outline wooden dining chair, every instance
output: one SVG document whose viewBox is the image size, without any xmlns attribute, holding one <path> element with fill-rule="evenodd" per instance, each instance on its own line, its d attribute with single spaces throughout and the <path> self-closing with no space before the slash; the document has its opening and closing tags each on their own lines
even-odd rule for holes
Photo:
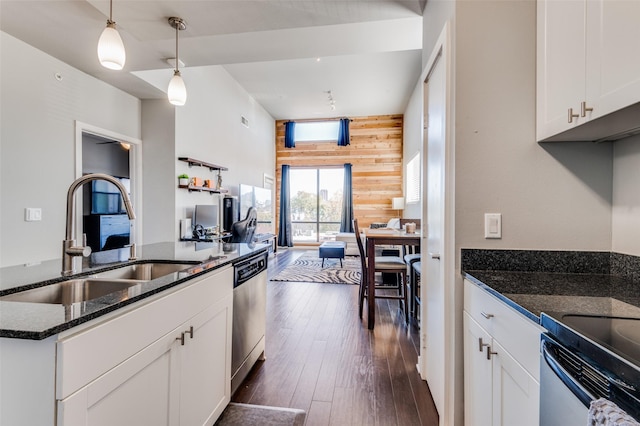
<svg viewBox="0 0 640 426">
<path fill-rule="evenodd" d="M 401 257 L 393 256 L 375 256 L 375 272 L 386 272 L 398 274 L 402 277 L 397 281 L 397 285 L 387 286 L 383 285 L 375 286 L 376 290 L 398 289 L 398 295 L 375 293 L 373 297 L 384 299 L 394 299 L 402 301 L 403 308 L 406 324 L 409 321 L 406 279 L 407 266 Z M 358 226 L 357 219 L 353 219 L 353 226 L 360 255 L 362 273 L 361 274 L 359 293 L 359 315 L 362 319 L 364 301 L 368 293 L 368 268 L 369 262 L 366 256 L 361 235 Z"/>
</svg>

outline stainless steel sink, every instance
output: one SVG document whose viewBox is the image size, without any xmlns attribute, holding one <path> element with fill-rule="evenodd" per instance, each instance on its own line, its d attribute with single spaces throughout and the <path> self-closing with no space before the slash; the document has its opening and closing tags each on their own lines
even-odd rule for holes
<svg viewBox="0 0 640 426">
<path fill-rule="evenodd" d="M 187 269 L 194 266 L 193 264 L 173 263 L 142 263 L 138 264 L 128 265 L 123 267 L 95 274 L 93 276 L 97 278 L 123 279 L 144 280 L 151 280 Z"/>
<path fill-rule="evenodd" d="M 142 283 L 193 267 L 195 264 L 175 263 L 145 263 L 128 265 L 115 269 L 94 274 L 89 277 L 69 280 L 33 289 L 15 293 L 0 297 L 0 301 L 58 304 L 68 305 L 94 299 L 123 290 L 127 290 L 126 294 L 122 294 L 122 300 L 140 294 Z"/>
<path fill-rule="evenodd" d="M 12 294 L 0 297 L 0 301 L 8 301 L 70 305 L 74 303 L 86 301 L 94 299 L 122 290 L 127 290 L 127 298 L 138 293 L 141 286 L 141 281 L 137 280 L 115 280 L 90 278 L 88 279 L 74 279 Z"/>
</svg>

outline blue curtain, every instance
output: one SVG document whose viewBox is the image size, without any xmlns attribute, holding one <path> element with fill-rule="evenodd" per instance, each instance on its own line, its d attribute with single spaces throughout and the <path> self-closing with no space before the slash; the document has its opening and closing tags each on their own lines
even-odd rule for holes
<svg viewBox="0 0 640 426">
<path fill-rule="evenodd" d="M 354 218 L 353 207 L 352 175 L 352 164 L 346 163 L 348 164 L 344 164 L 344 176 L 343 199 L 342 215 L 341 219 L 340 232 L 354 232 L 352 222 Z"/>
<path fill-rule="evenodd" d="M 290 208 L 290 190 L 289 165 L 282 165 L 281 184 L 280 209 L 279 221 L 278 244 L 280 246 L 286 246 L 291 247 L 293 246 L 292 235 L 292 230 Z"/>
<path fill-rule="evenodd" d="M 295 122 L 293 121 L 289 121 L 285 123 L 285 148 L 294 148 L 295 146 Z"/>
<path fill-rule="evenodd" d="M 340 146 L 346 146 L 350 144 L 350 132 L 349 134 L 350 119 L 346 118 L 342 118 L 344 119 L 340 119 L 339 130 L 337 145 Z"/>
</svg>

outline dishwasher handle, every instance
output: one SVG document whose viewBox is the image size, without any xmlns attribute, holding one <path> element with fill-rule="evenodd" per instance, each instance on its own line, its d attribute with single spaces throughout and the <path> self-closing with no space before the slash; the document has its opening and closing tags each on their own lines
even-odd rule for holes
<svg viewBox="0 0 640 426">
<path fill-rule="evenodd" d="M 541 342 L 541 352 L 544 359 L 549 367 L 570 391 L 587 407 L 589 407 L 591 402 L 592 401 L 597 399 L 576 380 L 559 362 L 549 347 L 555 346 L 555 343 L 552 342 L 543 338 Z"/>
</svg>

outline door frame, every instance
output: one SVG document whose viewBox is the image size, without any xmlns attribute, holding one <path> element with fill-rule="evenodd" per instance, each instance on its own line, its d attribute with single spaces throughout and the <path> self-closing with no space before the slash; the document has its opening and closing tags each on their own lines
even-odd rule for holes
<svg viewBox="0 0 640 426">
<path fill-rule="evenodd" d="M 131 187 L 131 201 L 135 211 L 136 219 L 132 221 L 132 227 L 133 243 L 140 245 L 142 244 L 142 211 L 142 141 L 143 140 L 75 120 L 75 177 L 76 179 L 82 176 L 83 142 L 83 134 L 89 134 L 130 144 L 130 153 L 129 170 L 132 184 Z M 76 235 L 81 236 L 83 231 L 82 220 L 82 209 L 76 209 L 75 225 L 76 229 Z M 82 191 L 78 191 L 76 195 L 78 197 L 76 205 L 82 206 Z"/>
<path fill-rule="evenodd" d="M 444 125 L 443 129 L 445 144 L 443 182 L 444 190 L 443 208 L 442 250 L 439 262 L 422 262 L 421 276 L 428 277 L 428 268 L 435 264 L 440 268 L 441 280 L 444 287 L 444 330 L 445 340 L 443 348 L 445 363 L 442 367 L 444 371 L 444 389 L 436 390 L 441 392 L 444 398 L 443 407 L 439 407 L 439 425 L 451 425 L 461 422 L 459 416 L 462 391 L 462 380 L 458 380 L 455 373 L 460 372 L 457 347 L 457 341 L 461 338 L 457 332 L 458 316 L 456 309 L 455 240 L 455 186 L 454 107 L 453 103 L 454 95 L 453 46 L 451 38 L 451 23 L 446 21 L 425 66 L 420 82 L 423 92 L 422 137 L 422 162 L 423 166 L 422 189 L 422 211 L 423 223 L 428 224 L 429 220 L 427 209 L 428 143 L 425 117 L 429 115 L 425 107 L 426 85 L 430 75 L 436 64 L 440 63 L 444 68 L 445 90 Z M 420 355 L 418 361 L 418 369 L 422 378 L 426 380 L 427 363 L 426 346 L 426 327 L 422 326 L 420 337 Z M 427 317 L 427 304 L 422 302 L 420 316 L 424 321 Z M 422 246 L 427 247 L 428 231 L 422 235 Z M 427 285 L 421 285 L 421 298 L 425 298 L 427 293 Z"/>
</svg>

